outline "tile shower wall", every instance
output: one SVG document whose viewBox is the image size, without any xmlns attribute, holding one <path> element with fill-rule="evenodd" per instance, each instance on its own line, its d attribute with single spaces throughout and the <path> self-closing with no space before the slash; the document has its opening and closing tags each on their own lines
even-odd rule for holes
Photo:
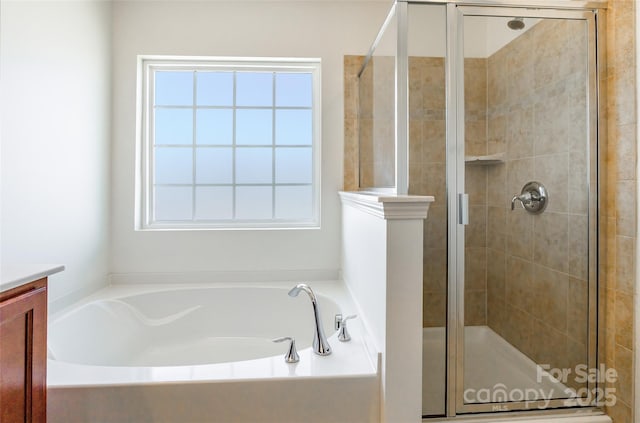
<svg viewBox="0 0 640 423">
<path fill-rule="evenodd" d="M 536 362 L 562 368 L 574 368 L 577 364 L 586 362 L 587 352 L 588 257 L 587 134 L 585 81 L 586 77 L 586 35 L 581 21 L 543 20 L 487 59 L 487 154 L 505 153 L 505 163 L 487 167 L 487 225 L 490 242 L 487 247 L 488 326 Z M 549 204 L 543 214 L 535 215 L 526 212 L 518 203 L 514 211 L 510 210 L 511 199 L 529 181 L 540 181 L 549 191 Z"/>
<path fill-rule="evenodd" d="M 430 207 L 429 216 L 424 227 L 423 272 L 423 300 L 424 306 L 423 327 L 445 326 L 446 314 L 447 282 L 446 260 L 447 248 L 445 143 L 445 71 L 443 58 L 409 57 L 409 159 L 409 193 L 413 195 L 433 195 L 435 200 Z"/>
<path fill-rule="evenodd" d="M 409 64 L 409 158 L 409 193 L 415 195 L 433 195 L 436 201 L 430 206 L 429 216 L 424 227 L 423 274 L 423 327 L 444 327 L 446 322 L 447 284 L 447 255 L 446 184 L 445 147 L 446 142 L 445 123 L 445 71 L 443 58 L 409 57 Z M 467 228 L 465 254 L 466 263 L 465 270 L 465 324 L 470 325 L 486 325 L 486 240 L 486 168 L 476 167 L 468 170 L 467 181 L 472 187 L 470 198 L 470 223 Z M 486 154 L 486 59 L 465 59 L 465 96 L 470 102 L 467 112 L 467 125 L 466 141 L 476 154 Z"/>
<path fill-rule="evenodd" d="M 364 60 L 364 56 L 354 56 L 349 55 L 344 56 L 343 69 L 344 93 L 344 134 L 343 189 L 346 191 L 356 191 L 359 187 L 359 134 L 360 130 L 358 117 L 359 115 L 359 82 L 358 73 L 362 66 Z"/>
<path fill-rule="evenodd" d="M 465 325 L 487 325 L 487 283 L 488 261 L 487 249 L 488 243 L 493 241 L 491 233 L 487 231 L 488 216 L 487 199 L 488 187 L 487 182 L 488 166 L 467 165 L 465 169 L 465 183 L 466 191 L 469 195 L 469 223 L 465 229 Z M 487 145 L 487 59 L 466 58 L 464 62 L 465 130 L 465 156 L 479 156 L 488 154 Z"/>
<path fill-rule="evenodd" d="M 364 188 L 375 187 L 393 187 L 395 179 L 395 107 L 394 103 L 395 81 L 395 59 L 391 57 L 373 57 L 360 78 L 359 91 L 359 120 L 359 160 L 360 166 L 359 179 L 359 186 Z"/>
<path fill-rule="evenodd" d="M 615 390 L 617 400 L 615 405 L 607 408 L 607 412 L 616 423 L 632 423 L 640 417 L 633 415 L 635 393 L 633 384 L 634 366 L 633 362 L 634 348 L 634 312 L 633 299 L 636 294 L 636 267 L 637 205 L 636 191 L 637 179 L 636 168 L 637 146 L 636 132 L 637 120 L 635 36 L 635 2 L 630 0 L 609 0 L 607 15 L 607 63 L 601 69 L 602 87 L 607 93 L 607 113 L 606 126 L 607 148 L 603 153 L 605 157 L 606 175 L 604 179 L 605 199 L 601 232 L 606 240 L 604 247 L 606 255 L 601 287 L 601 310 L 604 310 L 600 336 L 604 341 L 601 350 L 603 361 L 607 366 L 615 368 L 619 376 L 616 382 L 608 385 Z"/>
</svg>

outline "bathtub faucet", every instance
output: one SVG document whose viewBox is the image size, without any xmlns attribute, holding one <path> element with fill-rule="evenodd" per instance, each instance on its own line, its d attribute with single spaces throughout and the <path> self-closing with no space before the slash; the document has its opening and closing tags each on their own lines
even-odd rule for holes
<svg viewBox="0 0 640 423">
<path fill-rule="evenodd" d="M 297 297 L 301 290 L 308 294 L 312 304 L 315 322 L 315 326 L 313 344 L 314 352 L 317 354 L 322 356 L 331 354 L 331 348 L 324 333 L 320 316 L 320 313 L 315 295 L 313 291 L 307 284 L 302 283 L 297 285 L 289 291 L 288 295 L 292 297 Z"/>
</svg>

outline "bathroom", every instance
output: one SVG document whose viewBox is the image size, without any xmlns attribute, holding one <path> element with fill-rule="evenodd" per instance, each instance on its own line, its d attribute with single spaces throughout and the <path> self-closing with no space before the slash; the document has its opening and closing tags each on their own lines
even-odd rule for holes
<svg viewBox="0 0 640 423">
<path fill-rule="evenodd" d="M 2 84 L 2 204 L 1 221 L 2 263 L 62 263 L 66 271 L 50 277 L 49 310 L 52 314 L 110 284 L 135 280 L 238 281 L 278 280 L 287 282 L 338 280 L 343 269 L 341 246 L 343 233 L 339 191 L 357 189 L 352 175 L 354 157 L 345 152 L 349 128 L 345 118 L 344 56 L 365 56 L 389 10 L 391 1 L 90 1 L 2 2 L 0 12 Z M 322 60 L 321 224 L 319 229 L 275 230 L 175 231 L 136 231 L 136 66 L 137 54 L 238 57 L 316 57 Z M 606 45 L 607 134 L 606 215 L 601 216 L 607 259 L 599 270 L 604 302 L 601 324 L 605 334 L 599 350 L 608 366 L 619 369 L 617 404 L 606 411 L 617 422 L 632 422 L 639 403 L 634 400 L 636 340 L 635 307 L 636 261 L 636 82 L 634 1 L 610 1 L 607 8 Z"/>
</svg>

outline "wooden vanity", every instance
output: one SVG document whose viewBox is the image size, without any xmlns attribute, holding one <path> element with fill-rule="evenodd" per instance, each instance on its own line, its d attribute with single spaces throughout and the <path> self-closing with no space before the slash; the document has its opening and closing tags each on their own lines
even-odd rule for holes
<svg viewBox="0 0 640 423">
<path fill-rule="evenodd" d="M 0 423 L 37 423 L 46 422 L 46 371 L 47 349 L 47 290 L 48 276 L 63 270 L 64 266 L 24 266 L 0 269 Z"/>
</svg>

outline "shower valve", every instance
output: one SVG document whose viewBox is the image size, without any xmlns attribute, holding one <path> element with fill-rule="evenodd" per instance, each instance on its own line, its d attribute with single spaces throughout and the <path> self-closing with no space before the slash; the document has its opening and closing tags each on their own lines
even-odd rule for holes
<svg viewBox="0 0 640 423">
<path fill-rule="evenodd" d="M 516 201 L 520 201 L 523 208 L 528 212 L 534 214 L 538 214 L 543 212 L 547 205 L 548 199 L 548 193 L 545 187 L 541 183 L 534 181 L 526 183 L 519 195 L 515 195 L 511 201 L 511 210 L 514 210 Z"/>
<path fill-rule="evenodd" d="M 526 205 L 530 204 L 533 201 L 538 201 L 538 199 L 534 198 L 531 193 L 527 192 L 526 193 L 519 195 L 514 196 L 511 201 L 511 210 L 514 210 L 516 200 L 520 202 L 523 208 L 525 208 L 525 204 Z"/>
</svg>

